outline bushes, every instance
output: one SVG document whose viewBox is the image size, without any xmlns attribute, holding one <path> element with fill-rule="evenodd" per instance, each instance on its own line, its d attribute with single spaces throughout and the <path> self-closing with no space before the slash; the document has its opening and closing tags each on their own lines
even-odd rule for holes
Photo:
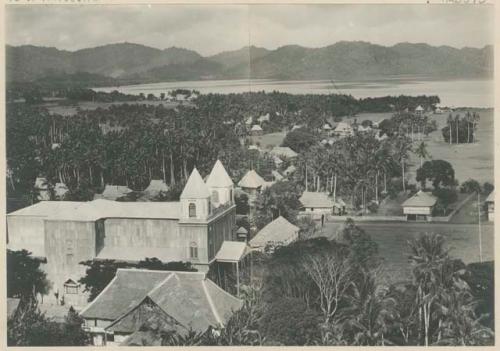
<svg viewBox="0 0 500 351">
<path fill-rule="evenodd" d="M 472 193 L 477 192 L 475 193 L 480 193 L 482 189 L 481 188 L 480 184 L 476 180 L 470 179 L 460 185 L 460 192 L 463 193 Z"/>
<path fill-rule="evenodd" d="M 273 345 L 311 345 L 321 338 L 320 328 L 317 327 L 321 321 L 320 314 L 308 308 L 302 299 L 294 298 L 284 298 L 275 301 L 266 308 L 266 311 L 260 320 L 259 329 L 264 332 L 267 342 Z"/>
</svg>

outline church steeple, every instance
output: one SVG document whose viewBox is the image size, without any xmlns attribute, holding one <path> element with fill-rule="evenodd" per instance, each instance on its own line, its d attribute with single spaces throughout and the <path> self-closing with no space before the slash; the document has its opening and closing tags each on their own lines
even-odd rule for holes
<svg viewBox="0 0 500 351">
<path fill-rule="evenodd" d="M 211 213 L 210 195 L 209 190 L 196 168 L 194 168 L 186 184 L 180 197 L 182 209 L 182 217 L 185 219 L 206 219 Z"/>
<path fill-rule="evenodd" d="M 207 179 L 206 185 L 208 186 L 211 196 L 212 203 L 217 207 L 228 203 L 234 203 L 233 195 L 234 191 L 234 186 L 232 181 L 225 169 L 221 161 L 217 160 L 210 174 Z"/>
</svg>

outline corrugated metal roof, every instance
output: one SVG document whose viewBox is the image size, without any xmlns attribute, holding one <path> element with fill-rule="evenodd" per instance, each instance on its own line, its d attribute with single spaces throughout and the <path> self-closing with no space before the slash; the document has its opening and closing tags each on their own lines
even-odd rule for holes
<svg viewBox="0 0 500 351">
<path fill-rule="evenodd" d="M 221 246 L 215 257 L 215 261 L 226 262 L 238 262 L 244 257 L 248 250 L 248 246 L 245 242 L 229 241 L 224 241 Z"/>
<path fill-rule="evenodd" d="M 256 124 L 257 125 L 253 125 L 251 129 L 251 131 L 263 131 L 262 127 L 261 126 Z"/>
<path fill-rule="evenodd" d="M 402 207 L 430 207 L 434 206 L 437 200 L 437 198 L 433 195 L 429 193 L 419 190 L 415 195 L 403 202 Z"/>
<path fill-rule="evenodd" d="M 299 232 L 300 228 L 294 225 L 281 216 L 280 216 L 268 224 L 257 233 L 254 238 L 251 239 L 249 243 L 251 247 L 263 247 L 269 242 L 286 242 L 295 236 Z"/>
<path fill-rule="evenodd" d="M 200 199 L 209 198 L 210 194 L 207 186 L 196 168 L 194 168 L 186 184 L 180 197 L 182 199 Z"/>
<path fill-rule="evenodd" d="M 333 199 L 329 198 L 328 194 L 321 192 L 303 192 L 303 193 L 299 200 L 303 205 L 304 207 L 309 208 L 333 208 L 334 204 Z"/>
<path fill-rule="evenodd" d="M 162 219 L 179 219 L 181 210 L 180 202 L 119 202 L 102 199 L 99 199 L 88 202 L 60 201 L 43 201 L 33 205 L 8 214 L 8 216 L 25 216 L 44 217 L 49 220 L 93 221 L 102 218 L 139 218 Z"/>
<path fill-rule="evenodd" d="M 230 187 L 234 185 L 226 170 L 220 160 L 217 160 L 210 174 L 207 179 L 206 184 L 209 187 Z"/>
<path fill-rule="evenodd" d="M 163 180 L 159 179 L 152 179 L 150 182 L 150 184 L 148 186 L 144 191 L 144 192 L 155 193 L 163 192 L 167 192 L 169 191 L 169 187 L 168 186 Z"/>
</svg>

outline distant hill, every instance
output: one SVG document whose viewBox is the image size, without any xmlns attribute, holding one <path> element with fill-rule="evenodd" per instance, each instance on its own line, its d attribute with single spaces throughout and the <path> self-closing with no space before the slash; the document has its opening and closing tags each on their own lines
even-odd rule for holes
<svg viewBox="0 0 500 351">
<path fill-rule="evenodd" d="M 420 75 L 438 78 L 476 78 L 493 76 L 493 47 L 459 49 L 447 46 L 436 47 L 425 44 L 402 43 L 388 47 L 362 42 L 350 42 L 343 41 L 321 48 L 308 48 L 295 45 L 289 45 L 273 50 L 252 46 L 233 51 L 227 51 L 208 57 L 203 57 L 195 51 L 174 47 L 162 50 L 132 43 L 113 44 L 71 52 L 52 48 L 30 46 L 6 47 L 7 81 L 33 81 L 44 77 L 49 78 L 53 75 L 70 74 L 85 72 L 96 75 L 102 83 L 102 76 L 119 79 L 123 84 L 130 81 L 139 82 L 157 82 L 163 80 L 228 79 L 247 78 L 260 78 L 289 80 L 314 79 L 365 79 L 376 78 L 392 75 Z"/>
</svg>

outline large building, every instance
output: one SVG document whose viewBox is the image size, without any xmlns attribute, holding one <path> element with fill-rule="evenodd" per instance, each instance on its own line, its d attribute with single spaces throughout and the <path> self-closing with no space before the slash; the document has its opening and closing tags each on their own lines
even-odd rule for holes
<svg viewBox="0 0 500 351">
<path fill-rule="evenodd" d="M 208 278 L 205 273 L 197 272 L 156 271 L 136 269 L 118 269 L 114 278 L 98 296 L 79 313 L 85 319 L 85 329 L 92 337 L 93 345 L 97 346 L 106 345 L 135 345 L 134 339 L 141 339 L 149 328 L 153 327 L 163 332 L 175 332 L 181 335 L 187 335 L 191 330 L 201 334 L 211 327 L 218 329 L 223 328 L 225 324 L 232 314 L 241 308 L 243 302 L 223 290 Z M 145 344 L 150 347 L 157 344 L 154 342 Z"/>
<path fill-rule="evenodd" d="M 120 202 L 101 199 L 85 202 L 44 201 L 7 215 L 8 241 L 8 248 L 14 250 L 26 249 L 44 261 L 42 266 L 52 284 L 51 290 L 44 300 L 54 299 L 55 294 L 67 304 L 77 308 L 86 304 L 87 296 L 82 291 L 77 282 L 85 273 L 85 267 L 80 262 L 89 260 L 110 259 L 129 262 L 135 262 L 149 258 L 155 257 L 164 262 L 181 261 L 191 262 L 199 271 L 207 272 L 223 242 L 234 240 L 235 222 L 235 211 L 233 183 L 221 163 L 217 161 L 205 183 L 196 168 L 192 171 L 178 202 Z"/>
</svg>

